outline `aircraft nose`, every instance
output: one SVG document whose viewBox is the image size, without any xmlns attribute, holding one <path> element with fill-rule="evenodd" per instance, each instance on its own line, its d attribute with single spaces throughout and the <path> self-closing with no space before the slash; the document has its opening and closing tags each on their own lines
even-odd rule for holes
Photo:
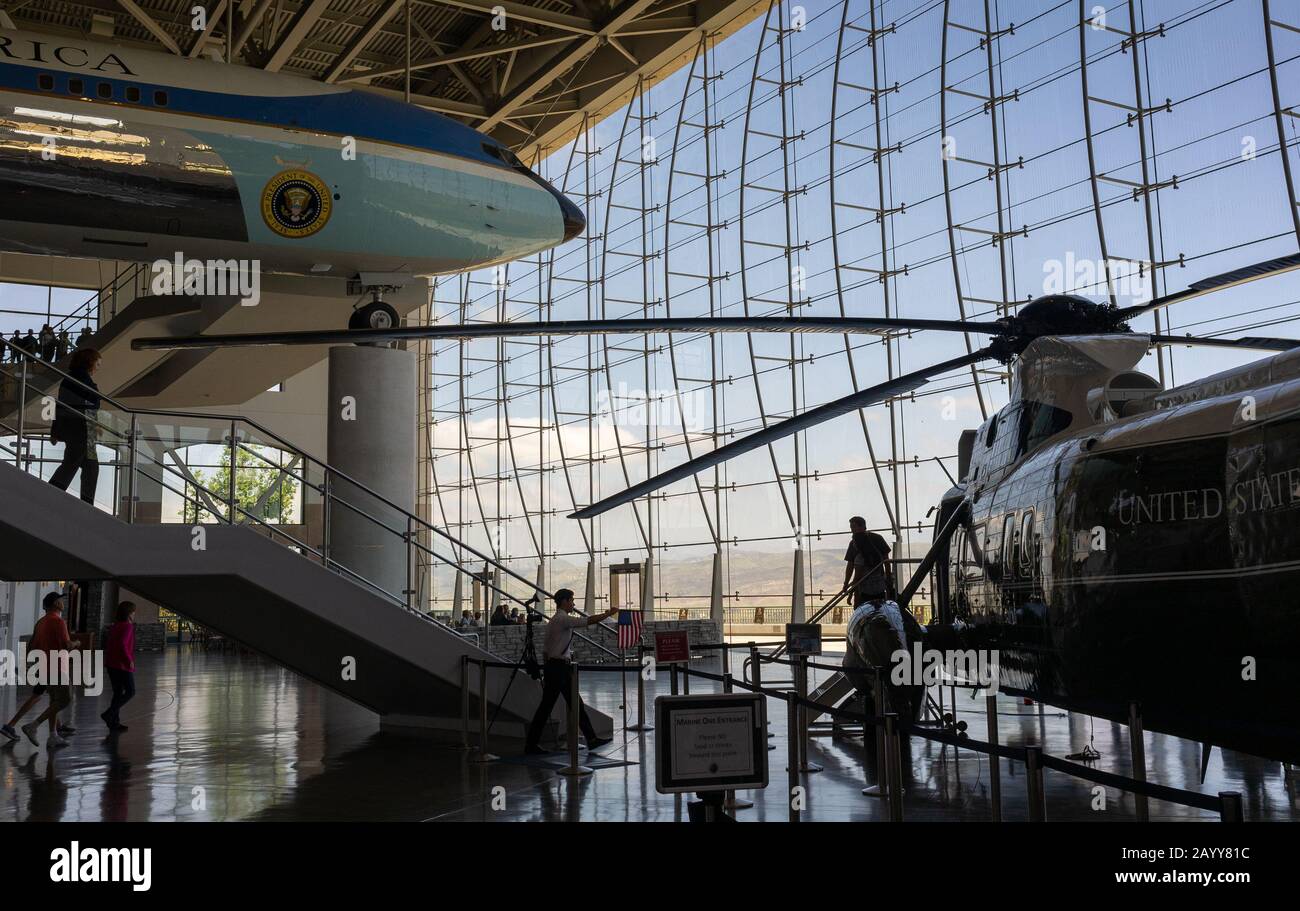
<svg viewBox="0 0 1300 911">
<path fill-rule="evenodd" d="M 552 187 L 552 192 L 559 202 L 563 218 L 564 228 L 564 241 L 566 242 L 581 234 L 585 229 L 587 223 L 584 213 L 566 195 Z"/>
</svg>

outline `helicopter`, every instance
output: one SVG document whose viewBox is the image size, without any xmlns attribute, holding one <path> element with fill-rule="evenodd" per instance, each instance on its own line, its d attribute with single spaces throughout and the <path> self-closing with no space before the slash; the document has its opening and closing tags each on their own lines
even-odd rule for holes
<svg viewBox="0 0 1300 911">
<path fill-rule="evenodd" d="M 1300 394 L 1300 341 L 1262 336 L 1232 339 L 1138 333 L 1128 325 L 1138 315 L 1300 267 L 1300 252 L 1206 278 L 1181 291 L 1123 308 L 1069 295 L 1042 296 L 999 320 L 785 317 L 664 318 L 502 323 L 137 339 L 132 346 L 147 349 L 264 345 L 397 342 L 406 340 L 662 332 L 875 333 L 928 330 L 985 335 L 989 344 L 777 421 L 572 513 L 571 518 L 592 518 L 722 462 L 849 412 L 914 391 L 942 373 L 993 360 L 1011 369 L 1010 403 L 959 438 L 957 481 L 937 505 L 932 544 L 896 600 L 905 609 L 925 579 L 934 574 L 936 641 L 949 648 L 997 650 L 1000 690 L 1071 710 L 1122 722 L 1137 703 L 1147 728 L 1203 743 L 1202 775 L 1210 744 L 1283 761 L 1300 761 L 1300 729 L 1293 704 L 1300 687 Z M 1271 357 L 1169 389 L 1134 368 L 1152 346 L 1174 344 L 1273 351 Z"/>
</svg>

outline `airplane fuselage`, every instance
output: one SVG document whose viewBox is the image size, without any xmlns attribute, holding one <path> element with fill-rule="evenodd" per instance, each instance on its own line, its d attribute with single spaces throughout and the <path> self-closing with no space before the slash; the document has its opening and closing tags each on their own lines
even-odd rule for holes
<svg viewBox="0 0 1300 911">
<path fill-rule="evenodd" d="M 379 94 L 245 67 L 52 36 L 0 29 L 0 248 L 13 251 L 144 261 L 185 257 L 258 261 L 267 270 L 349 277 L 363 271 L 426 275 L 459 271 L 520 258 L 554 246 L 580 229 L 581 212 L 492 139 L 438 114 Z"/>
</svg>

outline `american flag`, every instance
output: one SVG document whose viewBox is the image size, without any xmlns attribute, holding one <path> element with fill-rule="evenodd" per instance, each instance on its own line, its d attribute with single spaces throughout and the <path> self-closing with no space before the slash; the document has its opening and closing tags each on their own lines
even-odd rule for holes
<svg viewBox="0 0 1300 911">
<path fill-rule="evenodd" d="M 642 612 L 638 610 L 620 609 L 618 616 L 618 645 L 620 649 L 627 649 L 635 646 L 640 642 L 642 627 Z"/>
</svg>

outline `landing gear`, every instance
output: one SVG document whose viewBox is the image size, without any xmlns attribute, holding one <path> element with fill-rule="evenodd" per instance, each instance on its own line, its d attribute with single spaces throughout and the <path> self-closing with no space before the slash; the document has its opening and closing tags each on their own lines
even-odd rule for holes
<svg viewBox="0 0 1300 911">
<path fill-rule="evenodd" d="M 382 300 L 380 291 L 375 291 L 373 301 L 358 309 L 354 310 L 349 320 L 348 329 L 391 329 L 398 325 L 399 317 L 396 310 Z"/>
<path fill-rule="evenodd" d="M 384 293 L 397 290 L 398 286 L 374 284 L 365 286 L 372 296 L 371 302 L 354 310 L 349 320 L 348 329 L 353 330 L 387 330 L 397 327 L 401 321 L 397 311 L 383 300 Z M 363 342 L 359 344 L 372 344 L 385 345 L 389 342 Z"/>
</svg>

